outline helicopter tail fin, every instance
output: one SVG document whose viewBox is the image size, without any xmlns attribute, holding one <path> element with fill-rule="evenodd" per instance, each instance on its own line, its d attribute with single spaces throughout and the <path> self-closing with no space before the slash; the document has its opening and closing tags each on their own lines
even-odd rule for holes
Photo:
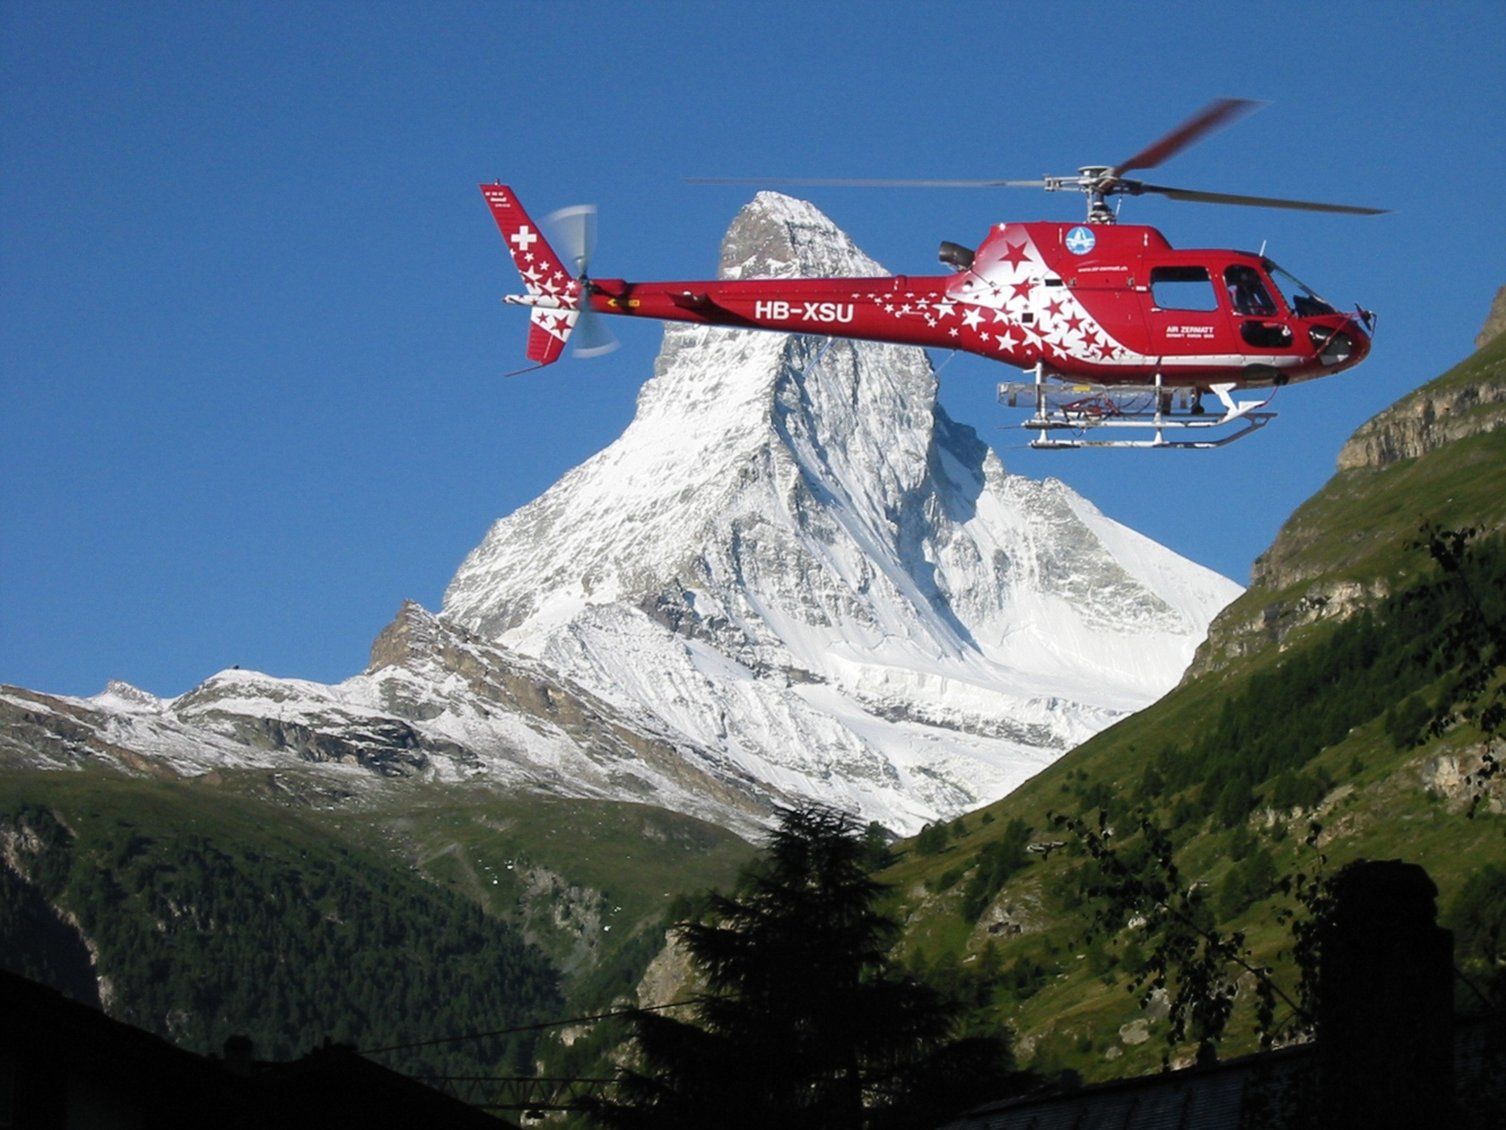
<svg viewBox="0 0 1506 1130">
<path fill-rule="evenodd" d="M 532 306 L 526 356 L 540 366 L 555 362 L 561 355 L 579 316 L 580 285 L 521 205 L 511 187 L 496 183 L 479 185 L 527 291 L 527 296 L 517 300 L 519 304 Z"/>
</svg>

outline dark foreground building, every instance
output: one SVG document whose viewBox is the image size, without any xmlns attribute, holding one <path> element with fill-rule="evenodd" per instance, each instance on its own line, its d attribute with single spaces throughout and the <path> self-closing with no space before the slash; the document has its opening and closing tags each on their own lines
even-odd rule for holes
<svg viewBox="0 0 1506 1130">
<path fill-rule="evenodd" d="M 228 1129 L 276 1127 L 297 1130 L 346 1126 L 451 1130 L 505 1130 L 510 1124 L 361 1057 L 350 1049 L 333 1045 L 288 1063 L 254 1063 L 248 1040 L 228 1040 L 225 1058 L 198 1056 L 12 973 L 0 971 L 0 1130 L 173 1130 L 212 1127 Z"/>
<path fill-rule="evenodd" d="M 1455 1105 L 1447 1120 L 1418 1124 L 1402 1113 L 1373 1122 L 1325 1120 L 1315 1114 L 1319 1104 L 1318 1055 L 1313 1044 L 1243 1057 L 1208 1066 L 1085 1086 L 1069 1092 L 1030 1096 L 983 1106 L 947 1124 L 944 1130 L 1242 1130 L 1252 1128 L 1365 1126 L 1369 1130 L 1379 1127 L 1497 1128 L 1506 1125 L 1506 1017 L 1479 1017 L 1460 1021 L 1453 1032 Z"/>
</svg>

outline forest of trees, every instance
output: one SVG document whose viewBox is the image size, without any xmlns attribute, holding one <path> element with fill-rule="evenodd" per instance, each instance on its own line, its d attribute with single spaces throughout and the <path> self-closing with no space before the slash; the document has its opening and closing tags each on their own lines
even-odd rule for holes
<svg viewBox="0 0 1506 1130">
<path fill-rule="evenodd" d="M 110 985 L 112 1015 L 194 1050 L 216 1053 L 231 1034 L 249 1034 L 260 1058 L 285 1059 L 303 1054 L 328 1039 L 370 1049 L 520 1025 L 561 1015 L 563 1005 L 554 968 L 508 924 L 486 917 L 474 903 L 336 845 L 295 847 L 269 835 L 252 843 L 180 829 L 141 826 L 126 817 L 88 822 L 77 836 L 46 806 L 21 804 L 0 812 L 0 826 L 14 830 L 33 846 L 27 862 L 30 893 L 13 876 L 0 890 L 7 900 L 0 925 L 0 950 L 15 971 L 52 980 L 36 963 L 56 948 L 58 919 L 37 909 L 48 903 L 67 909 L 97 949 L 99 969 Z M 476 1073 L 530 1068 L 532 1037 L 521 1035 L 417 1050 L 383 1057 L 390 1066 L 414 1073 Z"/>
</svg>

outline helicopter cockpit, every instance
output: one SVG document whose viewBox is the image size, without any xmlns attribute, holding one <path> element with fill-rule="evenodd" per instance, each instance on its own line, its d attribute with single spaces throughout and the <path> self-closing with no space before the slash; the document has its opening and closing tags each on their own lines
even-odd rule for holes
<svg viewBox="0 0 1506 1130">
<path fill-rule="evenodd" d="M 1355 315 L 1342 314 L 1303 283 L 1268 259 L 1262 259 L 1262 265 L 1295 317 L 1307 320 L 1307 336 L 1324 366 L 1346 365 L 1363 358 L 1369 349 L 1369 337 L 1373 335 L 1375 318 L 1371 312 L 1358 308 Z"/>
<path fill-rule="evenodd" d="M 1277 306 L 1261 274 L 1253 268 L 1242 264 L 1236 264 L 1225 269 L 1225 283 L 1228 290 L 1232 307 L 1236 314 L 1258 317 L 1274 317 L 1277 313 Z"/>
<path fill-rule="evenodd" d="M 1263 259 L 1262 265 L 1280 291 L 1292 313 L 1298 317 L 1310 317 L 1320 315 L 1331 315 L 1337 313 L 1336 309 L 1299 280 L 1268 259 Z"/>
</svg>

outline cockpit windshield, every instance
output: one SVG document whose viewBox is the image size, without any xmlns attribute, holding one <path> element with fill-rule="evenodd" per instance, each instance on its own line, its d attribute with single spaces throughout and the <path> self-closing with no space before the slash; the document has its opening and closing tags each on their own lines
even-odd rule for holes
<svg viewBox="0 0 1506 1130">
<path fill-rule="evenodd" d="M 1273 282 L 1281 292 L 1293 314 L 1300 317 L 1337 313 L 1335 309 L 1299 280 L 1267 259 L 1263 264 Z"/>
</svg>

